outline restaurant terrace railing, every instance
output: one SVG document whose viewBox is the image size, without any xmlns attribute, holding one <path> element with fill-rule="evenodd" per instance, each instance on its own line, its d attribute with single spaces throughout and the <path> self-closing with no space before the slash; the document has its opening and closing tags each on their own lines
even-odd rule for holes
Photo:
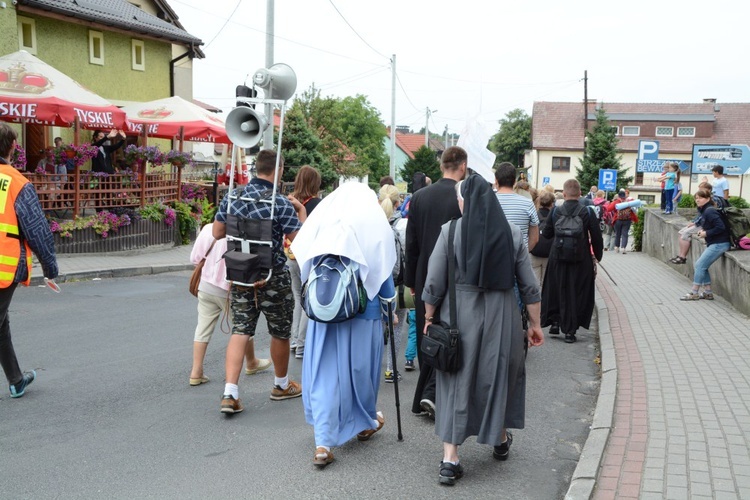
<svg viewBox="0 0 750 500">
<path fill-rule="evenodd" d="M 145 174 L 130 172 L 122 172 L 113 174 L 95 173 L 87 171 L 65 174 L 38 173 L 24 172 L 24 174 L 34 186 L 38 194 L 44 212 L 54 212 L 58 215 L 68 213 L 75 217 L 84 214 L 86 210 L 107 209 L 118 207 L 143 207 L 150 204 L 160 202 L 164 203 L 179 199 L 180 175 L 179 171 L 168 173 L 149 173 Z"/>
</svg>

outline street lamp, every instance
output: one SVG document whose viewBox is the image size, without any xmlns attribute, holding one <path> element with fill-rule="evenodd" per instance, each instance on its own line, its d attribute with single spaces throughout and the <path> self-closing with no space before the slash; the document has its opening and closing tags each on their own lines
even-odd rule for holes
<svg viewBox="0 0 750 500">
<path fill-rule="evenodd" d="M 429 119 L 431 115 L 432 114 L 437 112 L 439 110 L 430 110 L 429 107 L 426 107 L 426 115 L 425 136 L 425 146 L 429 148 Z"/>
</svg>

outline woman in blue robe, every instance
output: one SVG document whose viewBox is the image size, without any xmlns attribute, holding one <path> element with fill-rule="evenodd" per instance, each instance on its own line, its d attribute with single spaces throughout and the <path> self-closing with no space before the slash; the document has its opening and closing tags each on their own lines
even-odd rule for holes
<svg viewBox="0 0 750 500">
<path fill-rule="evenodd" d="M 343 185 L 324 199 L 306 221 L 291 246 L 301 269 L 301 276 L 308 276 L 315 257 L 328 254 L 343 255 L 359 264 L 359 273 L 368 298 L 365 311 L 352 319 L 339 323 L 321 323 L 309 320 L 305 353 L 302 370 L 303 402 L 306 420 L 314 427 L 316 449 L 312 460 L 315 465 L 322 467 L 334 461 L 331 447 L 340 446 L 355 437 L 365 442 L 384 426 L 384 417 L 376 408 L 380 380 L 383 345 L 383 302 L 394 300 L 395 294 L 391 273 L 396 260 L 393 233 L 378 204 L 376 195 L 363 184 L 349 183 Z"/>
</svg>

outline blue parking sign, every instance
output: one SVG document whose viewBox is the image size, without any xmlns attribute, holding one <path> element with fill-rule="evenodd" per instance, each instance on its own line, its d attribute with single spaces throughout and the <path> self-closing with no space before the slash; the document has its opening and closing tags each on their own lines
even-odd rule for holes
<svg viewBox="0 0 750 500">
<path fill-rule="evenodd" d="M 617 170 L 613 169 L 599 169 L 599 180 L 598 189 L 605 191 L 616 191 L 617 175 Z"/>
</svg>

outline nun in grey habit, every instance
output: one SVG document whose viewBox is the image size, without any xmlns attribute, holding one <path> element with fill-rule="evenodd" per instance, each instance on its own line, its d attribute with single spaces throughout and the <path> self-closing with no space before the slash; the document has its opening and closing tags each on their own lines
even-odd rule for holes
<svg viewBox="0 0 750 500">
<path fill-rule="evenodd" d="M 505 428 L 524 428 L 525 408 L 525 368 L 524 335 L 528 337 L 530 346 L 542 345 L 544 339 L 540 324 L 540 288 L 520 231 L 514 224 L 509 224 L 488 183 L 478 175 L 472 175 L 456 186 L 459 205 L 463 215 L 457 222 L 454 241 L 457 324 L 460 334 L 462 368 L 455 374 L 437 372 L 436 433 L 444 443 L 444 456 L 440 467 L 439 482 L 450 486 L 463 475 L 463 467 L 459 464 L 458 447 L 470 436 L 477 436 L 477 442 L 494 446 L 493 455 L 500 460 L 507 459 L 512 437 Z M 429 261 L 427 277 L 422 297 L 426 305 L 426 325 L 430 324 L 437 311 L 442 322 L 449 323 L 448 268 L 449 222 L 442 226 L 441 233 Z M 529 313 L 529 330 L 524 333 L 513 284 L 517 282 L 521 298 Z"/>
</svg>

